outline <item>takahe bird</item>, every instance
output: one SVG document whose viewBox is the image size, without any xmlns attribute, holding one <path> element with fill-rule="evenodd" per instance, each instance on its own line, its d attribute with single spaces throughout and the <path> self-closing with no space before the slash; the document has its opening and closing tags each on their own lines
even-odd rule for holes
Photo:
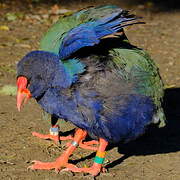
<svg viewBox="0 0 180 180">
<path fill-rule="evenodd" d="M 148 54 L 143 50 L 131 45 L 128 41 L 123 31 L 123 27 L 138 23 L 137 17 L 118 7 L 114 6 L 100 6 L 100 7 L 85 9 L 74 14 L 60 19 L 56 24 L 52 26 L 41 42 L 41 50 L 37 51 L 32 51 L 20 60 L 17 66 L 17 84 L 18 88 L 17 101 L 17 106 L 19 110 L 23 101 L 31 97 L 35 98 L 39 105 L 56 119 L 61 118 L 72 123 L 78 127 L 73 138 L 72 142 L 64 153 L 54 162 L 45 162 L 36 161 L 28 168 L 35 169 L 54 169 L 58 172 L 62 168 L 75 172 L 86 172 L 96 176 L 101 172 L 105 155 L 106 146 L 110 143 L 117 143 L 121 141 L 127 142 L 134 139 L 143 134 L 147 126 L 152 123 L 157 123 L 161 126 L 164 126 L 165 122 L 164 112 L 161 106 L 163 95 L 163 85 L 156 66 Z M 77 168 L 75 165 L 68 163 L 68 158 L 80 143 L 81 145 L 87 134 L 93 139 L 98 140 L 99 143 L 93 165 L 89 168 Z"/>
</svg>

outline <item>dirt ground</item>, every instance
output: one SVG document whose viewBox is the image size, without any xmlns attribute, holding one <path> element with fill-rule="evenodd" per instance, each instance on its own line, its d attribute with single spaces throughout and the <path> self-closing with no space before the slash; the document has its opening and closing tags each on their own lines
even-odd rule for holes
<svg viewBox="0 0 180 180">
<path fill-rule="evenodd" d="M 174 10 L 168 11 L 152 11 L 154 4 L 129 6 L 119 3 L 122 7 L 127 8 L 134 9 L 134 13 L 144 17 L 145 25 L 139 25 L 131 27 L 125 30 L 131 43 L 147 50 L 155 60 L 156 63 L 159 67 L 161 75 L 166 87 L 165 96 L 165 110 L 168 123 L 165 128 L 159 129 L 153 127 L 147 130 L 146 134 L 135 141 L 125 144 L 121 144 L 114 147 L 110 147 L 107 153 L 106 167 L 108 168 L 108 173 L 103 173 L 95 179 L 99 180 L 101 179 L 105 180 L 110 178 L 116 180 L 180 180 L 180 112 L 179 114 L 180 101 L 180 12 Z M 30 132 L 35 131 L 47 133 L 49 128 L 50 122 L 41 119 L 41 110 L 34 100 L 29 101 L 25 108 L 19 113 L 16 108 L 16 96 L 0 95 L 0 123 L 1 127 L 0 134 L 0 178 L 4 180 L 22 180 L 31 180 L 82 179 L 92 179 L 92 177 L 86 175 L 61 172 L 57 174 L 53 171 L 31 171 L 27 169 L 32 160 L 52 161 L 61 154 L 64 149 L 64 144 L 58 146 L 50 141 L 41 140 L 32 136 Z M 61 12 L 61 9 L 72 11 L 90 5 L 96 4 L 95 2 L 87 4 L 82 1 L 78 4 L 64 4 L 57 6 L 46 4 L 28 4 L 24 5 L 17 3 L 18 1 L 4 3 L 0 0 L 0 88 L 8 84 L 15 85 L 16 77 L 16 63 L 28 52 L 32 50 L 38 49 L 39 41 L 43 34 L 48 28 L 57 18 Z M 78 149 L 70 159 L 79 166 L 86 166 L 91 164 L 94 156 L 94 152 Z M 74 128 L 71 124 L 61 122 L 60 125 L 63 132 Z"/>
</svg>

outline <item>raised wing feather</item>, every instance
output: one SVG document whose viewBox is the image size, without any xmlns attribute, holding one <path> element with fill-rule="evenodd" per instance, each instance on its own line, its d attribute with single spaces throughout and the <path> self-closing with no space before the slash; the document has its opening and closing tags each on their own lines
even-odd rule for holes
<svg viewBox="0 0 180 180">
<path fill-rule="evenodd" d="M 80 25 L 77 27 L 68 32 L 64 38 L 63 37 L 62 43 L 60 47 L 59 55 L 61 59 L 65 59 L 69 57 L 70 55 L 78 50 L 83 47 L 90 46 L 94 46 L 94 45 L 99 43 L 101 39 L 102 38 L 108 35 L 113 34 L 121 30 L 124 26 L 131 25 L 136 23 L 138 22 L 130 22 L 137 19 L 137 17 L 132 17 L 128 15 L 126 11 L 120 11 L 122 12 L 117 12 L 112 14 L 97 21 L 94 21 L 90 22 Z"/>
<path fill-rule="evenodd" d="M 113 13 L 122 11 L 122 9 L 116 6 L 109 5 L 107 6 L 91 7 L 91 8 L 80 10 L 82 11 L 77 12 L 72 15 L 60 18 L 53 26 L 49 28 L 48 32 L 45 34 L 40 43 L 40 48 L 45 51 L 53 52 L 54 53 L 58 55 L 62 40 L 66 35 L 66 33 L 70 31 L 72 29 L 80 25 L 81 24 L 86 23 L 90 21 L 95 21 L 97 20 Z"/>
</svg>

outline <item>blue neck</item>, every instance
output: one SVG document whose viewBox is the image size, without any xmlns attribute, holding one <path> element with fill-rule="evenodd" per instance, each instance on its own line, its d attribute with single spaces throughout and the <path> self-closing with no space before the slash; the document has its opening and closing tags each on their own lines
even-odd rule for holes
<svg viewBox="0 0 180 180">
<path fill-rule="evenodd" d="M 71 96 L 71 97 L 68 96 L 63 94 L 63 89 L 51 88 L 49 88 L 45 93 L 41 99 L 37 100 L 38 104 L 40 104 L 45 111 L 51 114 L 53 114 L 57 116 L 59 118 L 68 119 L 68 121 L 73 121 L 74 124 L 77 120 L 78 123 L 81 118 L 82 120 L 82 115 L 78 112 L 77 108 L 77 104 L 76 99 Z"/>
</svg>

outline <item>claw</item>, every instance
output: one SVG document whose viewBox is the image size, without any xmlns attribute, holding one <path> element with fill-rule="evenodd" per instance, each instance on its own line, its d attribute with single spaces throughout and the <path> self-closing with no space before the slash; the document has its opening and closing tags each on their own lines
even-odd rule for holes
<svg viewBox="0 0 180 180">
<path fill-rule="evenodd" d="M 33 165 L 30 166 L 29 167 L 28 165 L 27 170 L 32 169 L 30 170 L 35 170 L 33 169 Z M 31 163 L 37 163 L 41 161 L 32 160 Z"/>
<path fill-rule="evenodd" d="M 34 170 L 36 169 L 33 168 L 34 164 L 32 165 L 27 167 L 28 171 L 29 169 Z M 42 163 L 40 161 L 34 160 L 32 161 L 30 162 L 32 163 Z"/>
<path fill-rule="evenodd" d="M 31 163 L 41 163 L 41 161 L 36 160 L 32 160 Z"/>
</svg>

